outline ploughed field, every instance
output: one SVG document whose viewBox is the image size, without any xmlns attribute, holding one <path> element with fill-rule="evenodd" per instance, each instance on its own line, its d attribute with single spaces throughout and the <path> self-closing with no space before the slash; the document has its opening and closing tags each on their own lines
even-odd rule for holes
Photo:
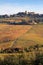
<svg viewBox="0 0 43 65">
<path fill-rule="evenodd" d="M 43 24 L 31 25 L 12 25 L 4 24 L 0 24 L 0 48 L 7 48 L 12 47 L 12 48 L 16 46 L 21 47 L 28 47 L 32 45 L 39 44 L 43 44 Z"/>
</svg>

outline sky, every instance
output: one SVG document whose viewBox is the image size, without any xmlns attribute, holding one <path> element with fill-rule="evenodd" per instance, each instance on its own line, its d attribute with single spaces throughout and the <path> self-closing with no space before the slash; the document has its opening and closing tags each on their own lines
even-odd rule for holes
<svg viewBox="0 0 43 65">
<path fill-rule="evenodd" d="M 22 12 L 26 11 L 31 12 L 35 12 L 41 14 L 43 14 L 43 0 L 0 0 L 0 15 L 7 14 L 9 15 L 19 13 L 17 12 Z"/>
</svg>

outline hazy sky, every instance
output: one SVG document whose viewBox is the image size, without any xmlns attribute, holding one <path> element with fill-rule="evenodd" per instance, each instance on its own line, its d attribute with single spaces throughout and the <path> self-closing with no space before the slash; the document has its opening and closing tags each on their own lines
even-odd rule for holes
<svg viewBox="0 0 43 65">
<path fill-rule="evenodd" d="M 0 0 L 0 15 L 3 14 L 13 14 L 18 12 L 21 11 L 21 12 L 26 10 L 29 11 L 33 11 L 37 13 L 43 13 L 43 0 Z"/>
</svg>

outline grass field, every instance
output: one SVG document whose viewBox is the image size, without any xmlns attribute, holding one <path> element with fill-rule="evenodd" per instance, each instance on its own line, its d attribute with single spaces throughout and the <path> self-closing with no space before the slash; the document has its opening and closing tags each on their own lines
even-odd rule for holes
<svg viewBox="0 0 43 65">
<path fill-rule="evenodd" d="M 36 44 L 43 44 L 43 24 L 31 25 L 10 25 L 4 24 L 0 24 L 0 48 L 6 48 L 11 47 L 17 45 L 15 46 L 20 46 L 25 47 Z"/>
<path fill-rule="evenodd" d="M 33 41 L 34 43 L 35 45 L 35 43 L 39 44 L 43 44 L 43 25 L 33 25 L 31 29 L 26 32 L 26 34 L 25 34 L 20 37 L 20 41 L 21 40 L 27 41 L 27 44 L 29 44 L 27 40 Z"/>
<path fill-rule="evenodd" d="M 30 30 L 30 29 L 32 26 L 27 27 L 29 26 L 25 26 L 21 25 L 23 26 L 17 25 L 10 25 L 4 24 L 0 24 L 0 48 L 3 47 L 1 48 L 5 47 L 3 48 L 12 46 L 13 43 L 14 45 L 14 41 L 23 35 L 29 30 Z"/>
<path fill-rule="evenodd" d="M 21 45 L 22 47 L 26 47 L 31 46 L 37 44 L 42 44 L 43 46 L 43 25 L 32 25 L 30 29 L 24 34 L 17 39 L 15 43 L 16 43 L 17 46 Z M 28 25 L 27 28 L 29 27 Z"/>
</svg>

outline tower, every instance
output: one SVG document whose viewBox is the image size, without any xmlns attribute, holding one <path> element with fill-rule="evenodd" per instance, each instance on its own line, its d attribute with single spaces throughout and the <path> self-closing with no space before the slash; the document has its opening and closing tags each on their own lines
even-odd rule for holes
<svg viewBox="0 0 43 65">
<path fill-rule="evenodd" d="M 25 10 L 25 14 L 28 14 L 27 10 L 26 12 Z"/>
</svg>

